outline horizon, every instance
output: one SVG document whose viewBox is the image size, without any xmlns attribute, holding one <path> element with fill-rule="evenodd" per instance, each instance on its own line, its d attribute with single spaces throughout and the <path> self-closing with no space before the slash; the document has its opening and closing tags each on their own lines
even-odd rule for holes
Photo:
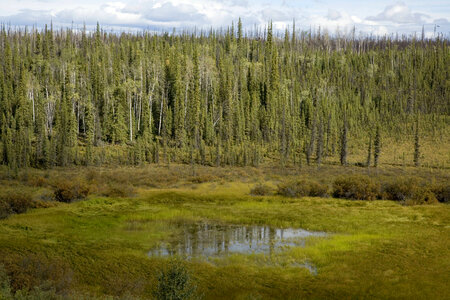
<svg viewBox="0 0 450 300">
<path fill-rule="evenodd" d="M 3 11 L 0 17 L 0 23 L 19 28 L 30 27 L 43 28 L 45 24 L 52 23 L 55 28 L 65 28 L 82 29 L 84 25 L 88 30 L 92 30 L 98 22 L 104 31 L 125 32 L 137 32 L 148 31 L 161 32 L 204 30 L 225 28 L 237 23 L 239 17 L 246 31 L 266 28 L 268 23 L 272 21 L 274 31 L 283 32 L 286 28 L 291 30 L 294 20 L 297 29 L 304 31 L 321 29 L 332 35 L 337 32 L 345 34 L 355 31 L 357 35 L 381 36 L 392 35 L 408 36 L 421 35 L 423 30 L 425 38 L 433 38 L 440 34 L 447 37 L 450 32 L 450 5 L 441 1 L 428 1 L 426 5 L 419 1 L 379 1 L 358 6 L 355 0 L 334 1 L 324 1 L 314 0 L 303 1 L 277 0 L 270 3 L 263 0 L 234 1 L 208 0 L 204 1 L 168 0 L 143 0 L 135 2 L 126 0 L 111 2 L 100 0 L 81 0 L 76 3 L 63 3 L 53 0 L 16 0 L 7 2 L 2 6 Z"/>
</svg>

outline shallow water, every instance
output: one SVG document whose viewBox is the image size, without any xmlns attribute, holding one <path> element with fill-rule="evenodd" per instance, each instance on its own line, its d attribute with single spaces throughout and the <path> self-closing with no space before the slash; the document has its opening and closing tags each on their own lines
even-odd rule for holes
<svg viewBox="0 0 450 300">
<path fill-rule="evenodd" d="M 262 226 L 224 225 L 220 224 L 202 223 L 183 223 L 178 225 L 181 232 L 170 241 L 159 245 L 159 247 L 150 250 L 148 256 L 170 256 L 177 255 L 189 257 L 215 257 L 235 253 L 248 254 L 259 253 L 270 255 L 275 252 L 291 247 L 304 247 L 306 238 L 313 236 L 318 237 L 323 237 L 327 235 L 325 232 L 315 232 L 302 229 L 286 228 L 286 229 Z M 315 268 L 307 263 L 296 265 L 308 268 L 312 274 L 316 272 Z"/>
</svg>

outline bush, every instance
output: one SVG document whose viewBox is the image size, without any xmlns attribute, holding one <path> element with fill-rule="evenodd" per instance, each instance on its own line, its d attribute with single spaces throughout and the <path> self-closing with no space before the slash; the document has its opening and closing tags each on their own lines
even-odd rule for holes
<svg viewBox="0 0 450 300">
<path fill-rule="evenodd" d="M 0 299 L 12 299 L 12 297 L 10 285 L 10 281 L 5 269 L 3 265 L 1 263 L 0 266 Z"/>
<path fill-rule="evenodd" d="M 383 189 L 383 198 L 396 201 L 404 201 L 413 197 L 416 188 L 419 184 L 418 179 L 409 178 L 407 179 L 400 179 L 384 184 Z"/>
<path fill-rule="evenodd" d="M 17 214 L 26 212 L 29 208 L 33 207 L 32 198 L 31 194 L 27 193 L 15 192 L 16 193 L 11 193 L 6 197 L 6 201 L 9 201 L 12 212 Z"/>
<path fill-rule="evenodd" d="M 5 300 L 21 299 L 26 300 L 32 300 L 34 299 L 39 300 L 43 299 L 50 300 L 54 300 L 63 299 L 63 297 L 56 294 L 55 289 L 50 285 L 48 283 L 41 286 L 36 286 L 31 289 L 26 288 L 13 292 L 10 285 L 11 283 L 4 266 L 0 264 L 0 299 Z"/>
<path fill-rule="evenodd" d="M 12 213 L 10 205 L 2 199 L 0 197 L 0 219 L 6 218 L 7 217 Z"/>
<path fill-rule="evenodd" d="M 385 183 L 383 190 L 383 198 L 390 200 L 399 201 L 403 202 L 406 204 L 429 204 L 438 202 L 435 195 L 432 190 L 423 184 L 422 184 L 415 178 L 403 178 L 397 180 L 393 182 Z"/>
<path fill-rule="evenodd" d="M 413 205 L 422 204 L 433 204 L 438 203 L 438 200 L 437 200 L 435 195 L 429 188 L 425 187 L 418 187 L 415 193 L 412 198 L 406 201 L 405 204 Z"/>
<path fill-rule="evenodd" d="M 36 287 L 40 287 L 47 291 L 53 290 L 59 293 L 69 291 L 72 283 L 73 276 L 73 272 L 70 266 L 64 259 L 56 258 L 48 258 L 41 254 L 29 254 L 24 257 L 9 257 L 9 261 L 5 262 L 5 267 L 7 267 L 11 285 L 11 290 L 15 292 L 21 290 L 30 291 Z"/>
<path fill-rule="evenodd" d="M 256 185 L 251 189 L 250 194 L 256 196 L 261 196 L 270 195 L 273 193 L 273 189 L 270 186 L 263 184 L 260 183 Z"/>
<path fill-rule="evenodd" d="M 90 188 L 87 184 L 81 181 L 76 180 L 74 181 L 63 180 L 58 182 L 54 185 L 54 196 L 56 201 L 68 203 L 86 198 L 88 196 Z"/>
<path fill-rule="evenodd" d="M 0 196 L 0 219 L 6 217 L 11 214 L 16 213 L 18 214 L 26 212 L 28 209 L 33 207 L 33 203 L 31 194 L 23 192 L 8 191 L 5 194 Z"/>
<path fill-rule="evenodd" d="M 301 179 L 303 180 L 292 181 L 280 184 L 278 187 L 277 194 L 289 197 L 302 197 L 306 196 L 317 197 L 328 197 L 328 187 L 325 185 L 311 180 Z"/>
<path fill-rule="evenodd" d="M 434 185 L 431 189 L 438 201 L 442 203 L 449 203 L 450 201 L 450 185 L 440 184 L 442 185 Z"/>
<path fill-rule="evenodd" d="M 120 198 L 129 197 L 135 195 L 135 190 L 133 186 L 129 184 L 125 184 L 119 185 L 115 184 L 117 185 L 108 185 L 105 190 L 101 191 L 103 196 L 112 197 L 122 197 Z"/>
<path fill-rule="evenodd" d="M 47 184 L 47 180 L 43 177 L 39 176 L 35 175 L 37 176 L 30 176 L 27 181 L 28 181 L 28 184 L 35 187 L 42 187 L 46 185 Z"/>
<path fill-rule="evenodd" d="M 202 174 L 204 175 L 193 176 L 195 177 L 190 178 L 190 180 L 192 183 L 199 184 L 203 183 L 208 182 L 216 181 L 217 179 L 218 178 L 212 175 L 206 174 Z"/>
<path fill-rule="evenodd" d="M 353 175 L 339 178 L 334 181 L 333 188 L 333 196 L 337 198 L 353 199 L 358 200 L 375 200 L 379 193 L 379 187 L 372 179 L 367 176 L 357 175 Z"/>
<path fill-rule="evenodd" d="M 195 297 L 196 286 L 192 282 L 191 278 L 183 262 L 176 259 L 174 259 L 168 262 L 170 263 L 161 272 L 158 276 L 157 288 L 154 295 L 156 299 L 166 300 L 167 299 L 176 300 L 191 299 Z"/>
</svg>

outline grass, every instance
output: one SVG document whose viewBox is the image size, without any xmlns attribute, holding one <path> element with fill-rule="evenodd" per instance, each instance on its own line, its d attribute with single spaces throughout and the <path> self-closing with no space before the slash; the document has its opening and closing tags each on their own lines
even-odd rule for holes
<svg viewBox="0 0 450 300">
<path fill-rule="evenodd" d="M 317 197 L 288 198 L 277 196 L 251 196 L 250 191 L 258 182 L 274 187 L 281 179 L 299 177 L 316 178 L 329 183 L 343 173 L 339 168 L 293 170 L 289 169 L 280 171 L 246 168 L 198 168 L 193 176 L 190 167 L 174 166 L 170 169 L 153 166 L 147 168 L 135 169 L 134 184 L 136 195 L 131 197 L 103 197 L 100 190 L 85 200 L 69 204 L 61 203 L 49 208 L 32 210 L 0 221 L 0 263 L 4 264 L 14 284 L 27 284 L 24 278 L 49 276 L 53 274 L 73 274 L 64 278 L 66 293 L 88 294 L 96 297 L 132 295 L 143 298 L 152 298 L 159 274 L 167 262 L 166 258 L 149 258 L 146 253 L 160 242 L 170 239 L 177 231 L 176 222 L 210 220 L 223 223 L 244 224 L 264 224 L 280 227 L 301 228 L 332 233 L 328 238 L 309 238 L 305 248 L 295 247 L 268 257 L 261 255 L 233 255 L 207 262 L 200 259 L 189 260 L 186 265 L 199 293 L 208 299 L 261 299 L 272 298 L 295 299 L 308 298 L 323 299 L 363 298 L 394 299 L 448 299 L 450 295 L 450 251 L 450 207 L 444 204 L 404 206 L 392 201 L 356 201 Z M 100 186 L 105 182 L 113 180 L 114 169 L 91 169 L 89 176 L 76 168 L 52 171 L 46 176 L 36 169 L 29 174 L 45 177 L 50 183 L 56 175 L 69 173 L 95 182 Z M 22 187 L 39 195 L 48 193 L 46 184 L 37 187 L 22 179 L 4 179 L 2 185 Z M 23 269 L 23 261 L 40 259 L 57 270 L 44 275 L 35 268 Z M 448 179 L 448 173 L 421 168 L 417 175 L 440 183 Z M 416 169 L 383 168 L 377 171 L 377 176 L 386 179 L 395 177 L 400 173 L 410 174 Z M 310 262 L 319 268 L 316 277 L 304 268 L 293 267 L 292 263 L 299 263 Z M 156 169 L 168 177 L 170 184 L 159 181 L 150 182 Z M 123 168 L 119 178 L 129 178 L 133 168 Z M 362 168 L 343 168 L 348 173 L 369 172 Z M 178 176 L 169 177 L 176 170 L 180 171 Z M 214 170 L 207 178 L 208 170 Z M 203 180 L 191 180 L 200 176 Z"/>
</svg>

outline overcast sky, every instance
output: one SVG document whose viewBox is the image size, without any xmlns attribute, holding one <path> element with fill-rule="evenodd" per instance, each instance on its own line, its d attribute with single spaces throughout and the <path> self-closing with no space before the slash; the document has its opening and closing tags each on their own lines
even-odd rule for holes
<svg viewBox="0 0 450 300">
<path fill-rule="evenodd" d="M 427 36 L 434 36 L 434 29 L 448 36 L 450 32 L 450 0 L 416 0 L 392 1 L 380 0 L 376 1 L 356 0 L 229 0 L 128 0 L 115 1 L 95 0 L 76 0 L 72 1 L 54 0 L 0 0 L 0 22 L 13 25 L 34 25 L 41 26 L 52 21 L 55 26 L 80 26 L 84 23 L 89 27 L 99 22 L 103 28 L 130 31 L 145 29 L 197 28 L 226 27 L 241 16 L 244 27 L 265 26 L 270 19 L 276 29 L 283 29 L 287 26 L 291 26 L 294 18 L 297 27 L 306 30 L 320 27 L 334 33 L 337 29 L 341 32 L 348 32 L 355 25 L 356 31 L 381 35 L 393 33 L 408 34 L 421 33 L 423 25 Z"/>
</svg>

